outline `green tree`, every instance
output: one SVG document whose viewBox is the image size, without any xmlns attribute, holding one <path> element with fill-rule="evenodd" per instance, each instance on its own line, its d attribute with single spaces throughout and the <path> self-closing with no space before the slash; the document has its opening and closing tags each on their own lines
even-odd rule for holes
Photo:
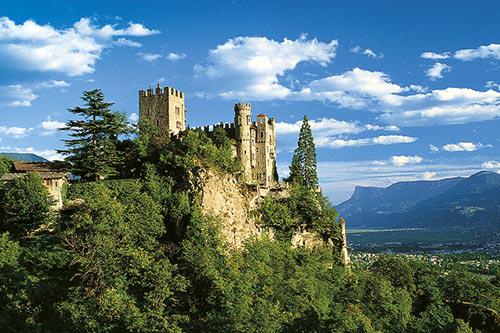
<svg viewBox="0 0 500 333">
<path fill-rule="evenodd" d="M 129 132 L 125 115 L 121 113 L 114 112 L 110 109 L 113 104 L 104 101 L 102 90 L 97 89 L 89 91 L 84 91 L 82 99 L 84 102 L 84 107 L 78 106 L 68 110 L 77 116 L 81 119 L 74 120 L 70 120 L 63 129 L 71 131 L 70 135 L 73 139 L 64 140 L 67 149 L 59 151 L 67 155 L 66 159 L 71 165 L 71 170 L 75 175 L 79 176 L 84 180 L 99 180 L 105 178 L 114 176 L 118 174 L 118 168 L 121 162 L 121 157 L 117 149 L 118 137 Z"/>
<path fill-rule="evenodd" d="M 289 181 L 306 186 L 310 188 L 316 188 L 318 185 L 316 152 L 312 133 L 307 116 L 304 115 L 302 126 L 300 130 L 297 147 L 294 153 L 290 167 L 290 174 Z"/>
<path fill-rule="evenodd" d="M 70 197 L 83 199 L 84 204 L 80 206 L 63 218 L 61 236 L 64 241 L 64 246 L 71 258 L 75 270 L 67 298 L 58 305 L 63 316 L 71 319 L 73 332 L 180 332 L 179 323 L 185 319 L 176 311 L 179 301 L 175 296 L 181 293 L 185 285 L 185 280 L 176 273 L 176 267 L 168 259 L 166 250 L 159 240 L 165 233 L 160 207 L 148 194 L 143 192 L 140 182 L 115 180 L 96 183 L 78 184 L 70 193 Z"/>
<path fill-rule="evenodd" d="M 37 229 L 42 225 L 49 223 L 53 215 L 53 211 L 52 206 L 54 202 L 47 189 L 43 184 L 42 178 L 37 173 L 27 173 L 27 174 L 6 183 L 2 191 L 4 193 L 0 197 L 0 230 L 5 231 L 9 231 L 14 238 L 21 238 L 26 236 Z"/>
<path fill-rule="evenodd" d="M 8 157 L 0 155 L 0 177 L 7 173 L 11 170 L 12 166 L 12 161 Z"/>
</svg>

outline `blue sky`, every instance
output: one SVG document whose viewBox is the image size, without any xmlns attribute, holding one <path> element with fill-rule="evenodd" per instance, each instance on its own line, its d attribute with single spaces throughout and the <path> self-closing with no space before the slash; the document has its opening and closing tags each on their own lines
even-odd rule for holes
<svg viewBox="0 0 500 333">
<path fill-rule="evenodd" d="M 386 186 L 396 181 L 430 179 L 469 175 L 480 170 L 500 171 L 500 3 L 493 1 L 306 1 L 123 1 L 25 1 L 2 3 L 0 10 L 0 151 L 29 151 L 54 159 L 64 134 L 56 130 L 70 117 L 67 108 L 79 105 L 82 91 L 100 87 L 108 100 L 115 102 L 115 110 L 124 112 L 133 120 L 137 117 L 138 91 L 156 83 L 173 86 L 186 92 L 189 126 L 232 121 L 232 104 L 238 101 L 252 102 L 254 113 L 267 113 L 278 121 L 278 161 L 281 174 L 285 175 L 296 141 L 300 120 L 305 113 L 310 118 L 318 151 L 318 171 L 324 191 L 336 204 L 348 198 L 356 186 Z"/>
</svg>

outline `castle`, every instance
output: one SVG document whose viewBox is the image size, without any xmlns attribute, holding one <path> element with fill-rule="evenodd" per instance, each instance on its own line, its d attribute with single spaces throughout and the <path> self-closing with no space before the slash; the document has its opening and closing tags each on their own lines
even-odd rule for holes
<svg viewBox="0 0 500 333">
<path fill-rule="evenodd" d="M 245 182 L 267 187 L 272 187 L 277 183 L 276 160 L 276 135 L 274 118 L 269 118 L 264 114 L 258 114 L 256 123 L 251 120 L 251 105 L 247 103 L 237 103 L 234 107 L 234 123 L 205 126 L 201 128 L 208 134 L 217 128 L 223 129 L 229 137 L 235 141 L 235 146 L 233 150 L 234 157 L 240 159 L 242 166 L 242 177 Z M 139 109 L 140 119 L 146 119 L 171 135 L 177 135 L 186 130 L 186 118 L 185 93 L 171 87 L 161 88 L 159 84 L 156 89 L 139 90 Z"/>
</svg>

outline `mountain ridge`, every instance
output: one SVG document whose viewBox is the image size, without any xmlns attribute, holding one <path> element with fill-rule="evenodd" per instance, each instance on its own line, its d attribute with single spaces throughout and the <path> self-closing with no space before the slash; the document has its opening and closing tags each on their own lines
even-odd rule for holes
<svg viewBox="0 0 500 333">
<path fill-rule="evenodd" d="M 494 225 L 500 218 L 500 175 L 494 172 L 482 171 L 467 177 L 455 177 L 432 181 L 408 181 L 395 183 L 385 188 L 377 187 L 356 187 L 351 198 L 338 205 L 337 209 L 346 219 L 349 227 L 420 227 L 471 226 L 479 224 Z"/>
</svg>

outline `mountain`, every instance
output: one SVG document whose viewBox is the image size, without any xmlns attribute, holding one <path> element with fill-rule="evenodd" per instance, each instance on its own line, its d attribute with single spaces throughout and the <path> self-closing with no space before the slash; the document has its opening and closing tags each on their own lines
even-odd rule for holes
<svg viewBox="0 0 500 333">
<path fill-rule="evenodd" d="M 350 199 L 337 206 L 338 210 L 345 218 L 350 227 L 364 228 L 375 227 L 437 227 L 454 226 L 467 227 L 488 225 L 498 227 L 500 223 L 500 175 L 493 172 L 482 171 L 467 178 L 458 177 L 432 181 L 398 182 L 386 188 L 370 187 L 356 187 L 354 193 Z"/>
<path fill-rule="evenodd" d="M 48 162 L 48 160 L 42 157 L 32 153 L 1 153 L 0 151 L 0 155 L 8 157 L 12 159 L 12 160 L 30 162 Z"/>
</svg>

